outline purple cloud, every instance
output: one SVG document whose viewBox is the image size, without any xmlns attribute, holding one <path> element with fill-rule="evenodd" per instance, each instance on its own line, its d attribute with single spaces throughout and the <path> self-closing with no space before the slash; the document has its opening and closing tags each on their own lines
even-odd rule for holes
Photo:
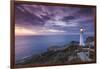
<svg viewBox="0 0 100 69">
<path fill-rule="evenodd" d="M 36 5 L 32 4 L 34 5 L 22 4 L 16 4 L 15 9 L 15 13 L 16 17 L 15 15 L 16 21 L 15 19 L 16 25 L 17 26 L 24 27 L 26 28 L 33 29 L 38 31 L 47 32 L 48 30 L 49 35 L 52 30 L 52 32 L 56 31 L 54 32 L 60 32 L 61 34 L 61 31 L 67 32 L 70 31 L 70 33 L 78 33 L 79 31 L 80 26 L 82 26 L 86 28 L 89 32 L 94 32 L 94 21 L 95 9 L 92 7 L 71 7 L 67 6 L 69 7 L 65 6 L 67 7 L 63 6 L 52 6 L 40 5 Z M 44 29 L 45 27 L 45 31 Z M 47 31 L 46 30 L 47 28 Z"/>
</svg>

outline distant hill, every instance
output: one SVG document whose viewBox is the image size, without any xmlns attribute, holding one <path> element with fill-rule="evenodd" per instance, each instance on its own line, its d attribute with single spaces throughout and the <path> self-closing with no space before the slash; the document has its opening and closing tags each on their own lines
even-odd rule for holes
<svg viewBox="0 0 100 69">
<path fill-rule="evenodd" d="M 87 48 L 88 47 L 90 46 L 90 48 L 94 48 L 94 37 L 92 36 L 90 36 L 86 38 L 86 44 L 85 42 Z"/>
<path fill-rule="evenodd" d="M 90 36 L 86 38 L 86 43 L 89 42 L 90 42 L 94 41 L 94 37 L 92 36 Z"/>
</svg>

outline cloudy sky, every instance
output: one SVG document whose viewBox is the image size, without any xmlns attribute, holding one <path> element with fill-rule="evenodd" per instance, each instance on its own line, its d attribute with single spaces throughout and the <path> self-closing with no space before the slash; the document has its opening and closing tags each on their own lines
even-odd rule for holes
<svg viewBox="0 0 100 69">
<path fill-rule="evenodd" d="M 94 33 L 94 19 L 95 9 L 92 7 L 75 7 L 77 6 L 73 7 L 67 6 L 66 7 L 62 6 L 52 6 L 40 5 L 36 5 L 32 4 L 34 5 L 24 4 L 16 4 L 15 9 L 15 35 L 72 35 L 79 34 L 79 30 L 81 26 L 85 29 L 85 33 L 92 34 Z"/>
</svg>

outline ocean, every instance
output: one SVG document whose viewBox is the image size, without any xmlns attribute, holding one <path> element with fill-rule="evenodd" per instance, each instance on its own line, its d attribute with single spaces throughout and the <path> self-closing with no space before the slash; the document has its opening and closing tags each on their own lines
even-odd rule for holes
<svg viewBox="0 0 100 69">
<path fill-rule="evenodd" d="M 29 56 L 36 55 L 34 54 L 39 54 L 44 52 L 47 51 L 48 47 L 52 46 L 56 46 L 54 45 L 58 46 L 62 46 L 70 42 L 71 41 L 79 41 L 79 35 L 40 35 L 38 36 L 16 36 L 15 39 L 15 61 L 17 61 Z M 84 42 L 86 38 L 84 35 Z"/>
</svg>

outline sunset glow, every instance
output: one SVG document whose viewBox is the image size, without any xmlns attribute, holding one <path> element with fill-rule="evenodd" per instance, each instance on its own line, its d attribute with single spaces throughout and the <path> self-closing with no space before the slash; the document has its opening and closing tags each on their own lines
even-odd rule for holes
<svg viewBox="0 0 100 69">
<path fill-rule="evenodd" d="M 36 35 L 37 33 L 38 32 L 32 31 L 32 30 L 21 27 L 15 27 L 15 33 L 16 37 L 18 34 L 18 36 L 29 35 Z"/>
</svg>

